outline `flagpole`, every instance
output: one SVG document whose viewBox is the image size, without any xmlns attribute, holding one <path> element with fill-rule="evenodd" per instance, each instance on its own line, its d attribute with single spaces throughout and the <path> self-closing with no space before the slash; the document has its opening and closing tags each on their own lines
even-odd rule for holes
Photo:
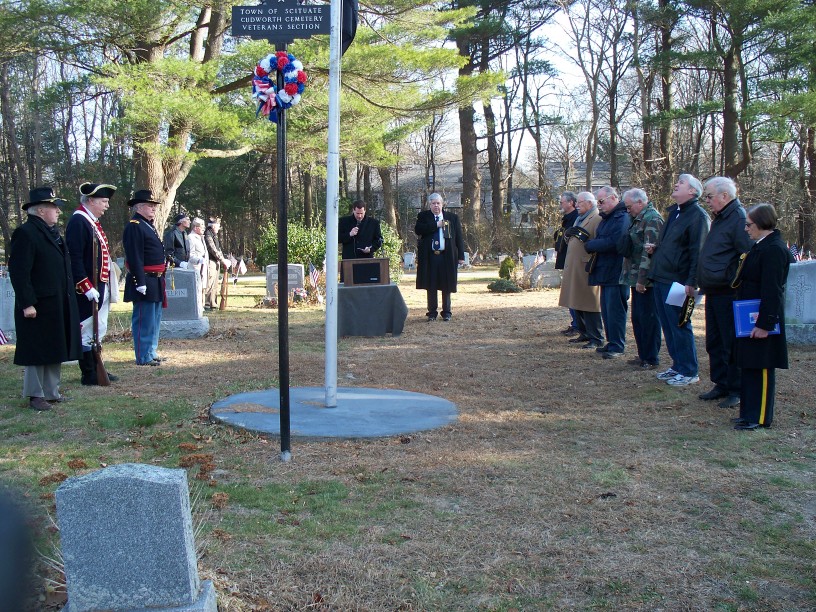
<svg viewBox="0 0 816 612">
<path fill-rule="evenodd" d="M 328 142 L 327 177 L 326 232 L 326 263 L 325 267 L 326 283 L 325 369 L 325 407 L 330 408 L 337 408 L 337 345 L 338 243 L 339 189 L 339 174 L 340 162 L 339 139 L 341 34 L 342 16 L 342 0 L 331 0 L 331 12 L 329 86 Z"/>
</svg>

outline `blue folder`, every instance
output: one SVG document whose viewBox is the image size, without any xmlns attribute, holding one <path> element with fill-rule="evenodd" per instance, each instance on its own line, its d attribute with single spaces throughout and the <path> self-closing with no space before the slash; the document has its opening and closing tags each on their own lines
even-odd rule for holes
<svg viewBox="0 0 816 612">
<path fill-rule="evenodd" d="M 760 302 L 759 298 L 751 300 L 738 300 L 733 302 L 733 307 L 736 337 L 749 337 L 753 328 L 754 328 L 759 314 Z M 769 331 L 769 335 L 780 334 L 780 325 L 777 323 L 773 330 Z"/>
</svg>

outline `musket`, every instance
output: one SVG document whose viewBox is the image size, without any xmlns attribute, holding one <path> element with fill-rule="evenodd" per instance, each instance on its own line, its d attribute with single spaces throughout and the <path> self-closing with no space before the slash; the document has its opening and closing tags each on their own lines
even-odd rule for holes
<svg viewBox="0 0 816 612">
<path fill-rule="evenodd" d="M 227 306 L 228 294 L 228 269 L 226 264 L 219 264 L 224 266 L 224 272 L 221 285 L 220 293 L 220 297 L 219 310 L 226 310 Z"/>
<path fill-rule="evenodd" d="M 102 346 L 99 340 L 98 323 L 98 314 L 99 304 L 97 300 L 92 300 L 93 326 L 92 350 L 96 367 L 97 383 L 100 386 L 110 386 L 110 380 L 102 358 Z M 96 229 L 92 227 L 93 245 L 92 261 L 93 273 L 93 280 L 94 288 L 98 288 L 97 248 L 98 243 L 96 233 Z M 101 292 L 98 299 L 103 299 L 104 295 Z"/>
</svg>

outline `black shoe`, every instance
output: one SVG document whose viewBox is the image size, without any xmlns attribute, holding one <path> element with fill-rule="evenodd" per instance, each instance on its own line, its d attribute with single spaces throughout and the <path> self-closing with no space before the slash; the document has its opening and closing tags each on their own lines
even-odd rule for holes
<svg viewBox="0 0 816 612">
<path fill-rule="evenodd" d="M 725 390 L 717 386 L 714 387 L 714 388 L 707 392 L 698 395 L 698 398 L 706 401 L 720 399 L 728 396 L 728 392 Z"/>
<path fill-rule="evenodd" d="M 734 424 L 741 425 L 747 424 L 748 422 L 747 420 L 741 417 L 730 418 L 730 422 Z"/>
<path fill-rule="evenodd" d="M 442 316 L 442 320 L 447 322 L 451 320 L 451 315 L 449 314 L 447 314 Z"/>
<path fill-rule="evenodd" d="M 30 397 L 29 406 L 30 408 L 40 412 L 50 410 L 51 406 L 44 398 L 40 397 Z"/>
<path fill-rule="evenodd" d="M 579 348 L 584 349 L 596 349 L 600 347 L 601 345 L 592 341 L 589 341 L 584 345 Z"/>
<path fill-rule="evenodd" d="M 579 333 L 577 329 L 578 328 L 572 327 L 574 326 L 570 326 L 560 332 L 561 333 L 566 336 L 572 336 Z"/>
<path fill-rule="evenodd" d="M 649 363 L 649 362 L 644 361 L 640 364 L 639 368 L 643 370 L 653 370 L 657 368 L 658 364 Z"/>
<path fill-rule="evenodd" d="M 119 380 L 119 377 L 108 372 L 108 378 L 110 382 L 115 382 Z"/>
<path fill-rule="evenodd" d="M 731 408 L 736 407 L 740 405 L 740 396 L 729 395 L 724 399 L 718 403 L 718 407 L 723 408 Z"/>
<path fill-rule="evenodd" d="M 736 430 L 742 430 L 751 431 L 757 429 L 762 426 L 756 423 L 743 422 L 735 425 L 734 428 Z"/>
<path fill-rule="evenodd" d="M 574 344 L 586 342 L 590 339 L 589 338 L 583 335 L 579 335 L 578 337 L 568 340 L 568 342 Z"/>
<path fill-rule="evenodd" d="M 427 322 L 433 322 L 437 320 L 437 317 L 435 316 L 428 316 L 427 318 Z"/>
<path fill-rule="evenodd" d="M 69 398 L 66 396 L 61 394 L 58 398 L 48 399 L 46 401 L 51 404 L 58 403 L 63 403 L 69 401 Z"/>
<path fill-rule="evenodd" d="M 603 359 L 612 359 L 619 358 L 623 356 L 623 353 L 619 352 L 611 351 L 607 351 L 602 354 Z"/>
<path fill-rule="evenodd" d="M 626 363 L 633 366 L 638 367 L 642 367 L 642 364 L 647 362 L 642 361 L 638 356 L 638 358 L 629 359 Z"/>
<path fill-rule="evenodd" d="M 596 352 L 601 353 L 605 353 L 609 351 L 610 350 L 610 346 L 611 345 L 607 344 L 596 348 Z"/>
</svg>

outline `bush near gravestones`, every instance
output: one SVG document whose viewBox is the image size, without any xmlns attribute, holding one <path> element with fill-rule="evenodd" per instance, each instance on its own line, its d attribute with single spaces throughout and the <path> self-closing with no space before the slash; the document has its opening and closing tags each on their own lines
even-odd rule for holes
<svg viewBox="0 0 816 612">
<path fill-rule="evenodd" d="M 512 293 L 521 292 L 524 290 L 516 284 L 513 280 L 501 278 L 490 283 L 487 287 L 490 292 L 503 293 Z"/>
<path fill-rule="evenodd" d="M 320 269 L 326 254 L 326 232 L 324 227 L 307 227 L 293 222 L 288 224 L 288 257 L 289 263 L 298 263 L 303 264 L 307 274 L 309 261 Z M 388 225 L 381 223 L 381 231 L 383 238 L 383 246 L 375 253 L 375 257 L 388 258 L 391 282 L 399 283 L 403 272 L 400 252 L 401 248 L 401 241 L 396 232 Z M 270 223 L 263 231 L 256 245 L 258 265 L 262 268 L 277 261 L 277 225 Z"/>
<path fill-rule="evenodd" d="M 510 280 L 513 272 L 515 268 L 515 263 L 512 257 L 506 257 L 501 263 L 499 270 L 499 275 L 500 279 L 505 279 Z"/>
</svg>

